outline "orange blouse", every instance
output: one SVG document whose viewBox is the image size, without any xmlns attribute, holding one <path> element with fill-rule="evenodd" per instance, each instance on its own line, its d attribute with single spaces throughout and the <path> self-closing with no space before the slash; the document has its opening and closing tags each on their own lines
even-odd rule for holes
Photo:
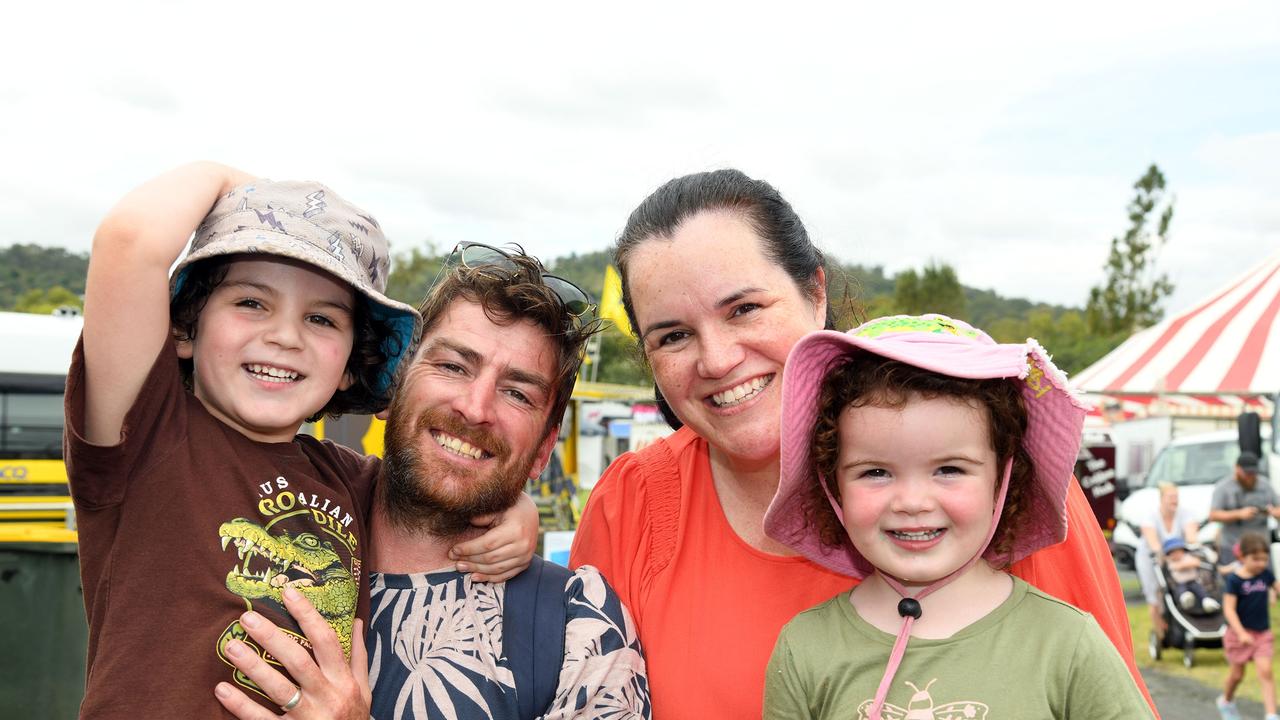
<svg viewBox="0 0 1280 720">
<path fill-rule="evenodd" d="M 635 618 L 646 659 L 654 718 L 761 718 L 765 669 L 781 627 L 799 612 L 851 588 L 856 581 L 823 568 L 801 557 L 772 555 L 753 548 L 739 538 L 726 520 L 713 486 L 707 442 L 687 428 L 636 453 L 626 453 L 611 464 L 590 497 L 572 547 L 571 566 L 592 565 L 600 569 Z M 1077 483 L 1068 494 L 1068 538 L 1062 544 L 1040 551 L 1014 565 L 1010 571 L 1044 591 L 1091 613 L 1119 651 L 1150 704 L 1150 697 L 1135 665 L 1128 620 L 1117 575 L 1105 541 Z"/>
</svg>

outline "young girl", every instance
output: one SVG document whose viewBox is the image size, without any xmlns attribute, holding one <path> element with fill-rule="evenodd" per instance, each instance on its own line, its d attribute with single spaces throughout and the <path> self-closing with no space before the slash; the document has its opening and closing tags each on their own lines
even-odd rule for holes
<svg viewBox="0 0 1280 720">
<path fill-rule="evenodd" d="M 857 587 L 797 616 L 783 629 L 767 670 L 765 718 L 848 718 L 896 720 L 907 718 L 1142 718 L 1152 714 L 1117 653 L 1091 617 L 1003 572 L 1009 564 L 1063 539 L 1066 531 L 1065 496 L 1079 445 L 1084 412 L 1039 344 L 999 345 L 983 332 L 940 315 L 880 318 L 845 334 L 823 331 L 807 336 L 792 351 L 784 372 L 781 481 L 764 523 L 767 534 L 824 566 L 863 581 Z"/>
<path fill-rule="evenodd" d="M 1223 638 L 1224 654 L 1231 665 L 1222 696 L 1217 699 L 1217 706 L 1222 717 L 1228 720 L 1238 720 L 1240 716 L 1235 706 L 1234 697 L 1249 662 L 1254 660 L 1261 687 L 1267 720 L 1280 720 L 1277 714 L 1276 691 L 1272 674 L 1273 636 L 1270 628 L 1269 605 L 1275 600 L 1272 591 L 1280 592 L 1280 587 L 1271 569 L 1266 537 L 1256 532 L 1246 532 L 1241 536 L 1236 553 L 1239 559 L 1226 579 L 1222 610 L 1230 628 Z"/>
</svg>

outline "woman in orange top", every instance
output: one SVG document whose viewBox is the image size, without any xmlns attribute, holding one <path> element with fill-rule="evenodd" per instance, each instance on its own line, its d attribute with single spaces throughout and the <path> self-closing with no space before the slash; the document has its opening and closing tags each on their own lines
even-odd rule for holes
<svg viewBox="0 0 1280 720">
<path fill-rule="evenodd" d="M 808 332 L 834 325 L 826 294 L 825 261 L 791 207 L 771 186 L 732 169 L 679 177 L 660 187 L 633 212 L 615 247 L 615 263 L 622 277 L 624 305 L 655 378 L 665 415 L 684 426 L 670 437 L 614 461 L 592 493 L 572 548 L 572 566 L 593 565 L 601 570 L 634 615 L 646 655 L 655 719 L 761 717 L 765 667 L 780 629 L 794 614 L 849 588 L 852 581 L 801 558 L 763 534 L 763 516 L 778 486 L 781 381 L 783 364 L 793 345 Z M 1123 656 L 1140 687 L 1145 688 L 1133 662 L 1133 648 L 1118 580 L 1105 542 L 1080 488 L 1071 484 L 1068 540 L 1013 565 L 1012 572 L 1040 589 L 1092 613 Z"/>
</svg>

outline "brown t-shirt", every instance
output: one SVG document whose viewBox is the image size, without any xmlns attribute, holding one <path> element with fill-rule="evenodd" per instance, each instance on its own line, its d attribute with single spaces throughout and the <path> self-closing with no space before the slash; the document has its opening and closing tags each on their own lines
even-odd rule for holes
<svg viewBox="0 0 1280 720">
<path fill-rule="evenodd" d="M 164 346 L 124 423 L 120 444 L 95 447 L 84 440 L 84 359 L 81 345 L 75 349 L 66 392 L 66 463 L 77 516 L 82 581 L 89 628 L 87 685 L 82 718 L 230 718 L 212 694 L 217 681 L 231 681 L 268 708 L 277 709 L 225 656 L 225 643 L 237 637 L 258 648 L 237 620 L 249 607 L 306 642 L 300 630 L 284 609 L 279 591 L 290 583 L 311 600 L 349 648 L 354 617 L 368 618 L 368 590 L 360 560 L 367 533 L 367 514 L 379 462 L 341 446 L 302 435 L 285 444 L 252 441 L 210 415 L 182 383 L 172 341 Z"/>
</svg>

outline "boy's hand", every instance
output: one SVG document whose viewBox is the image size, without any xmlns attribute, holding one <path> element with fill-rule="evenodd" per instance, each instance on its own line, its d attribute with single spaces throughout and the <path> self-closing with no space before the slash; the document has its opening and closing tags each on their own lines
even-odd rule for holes
<svg viewBox="0 0 1280 720">
<path fill-rule="evenodd" d="M 450 552 L 450 558 L 458 561 L 456 567 L 459 572 L 472 572 L 473 581 L 503 582 L 517 575 L 529 566 L 537 544 L 539 525 L 537 507 L 527 494 L 522 492 L 515 505 L 500 515 L 489 515 L 473 518 L 472 525 L 478 527 L 491 527 L 486 533 L 478 538 L 455 546 Z"/>
<path fill-rule="evenodd" d="M 362 621 L 356 619 L 352 634 L 352 648 L 349 662 L 345 657 L 336 634 L 305 597 L 291 587 L 283 591 L 286 608 L 299 624 L 314 647 L 315 658 L 263 616 L 251 611 L 243 615 L 241 621 L 252 637 L 287 669 L 298 685 L 272 667 L 240 641 L 231 641 L 226 647 L 234 664 L 261 688 L 290 718 L 346 720 L 366 720 L 369 716 L 371 695 Z M 241 720 L 256 720 L 281 717 L 257 703 L 229 683 L 221 682 L 215 689 L 215 696 L 226 709 Z"/>
<path fill-rule="evenodd" d="M 1246 631 L 1237 632 L 1237 636 L 1240 642 L 1245 645 L 1254 645 L 1254 640 L 1253 636 Z"/>
</svg>

